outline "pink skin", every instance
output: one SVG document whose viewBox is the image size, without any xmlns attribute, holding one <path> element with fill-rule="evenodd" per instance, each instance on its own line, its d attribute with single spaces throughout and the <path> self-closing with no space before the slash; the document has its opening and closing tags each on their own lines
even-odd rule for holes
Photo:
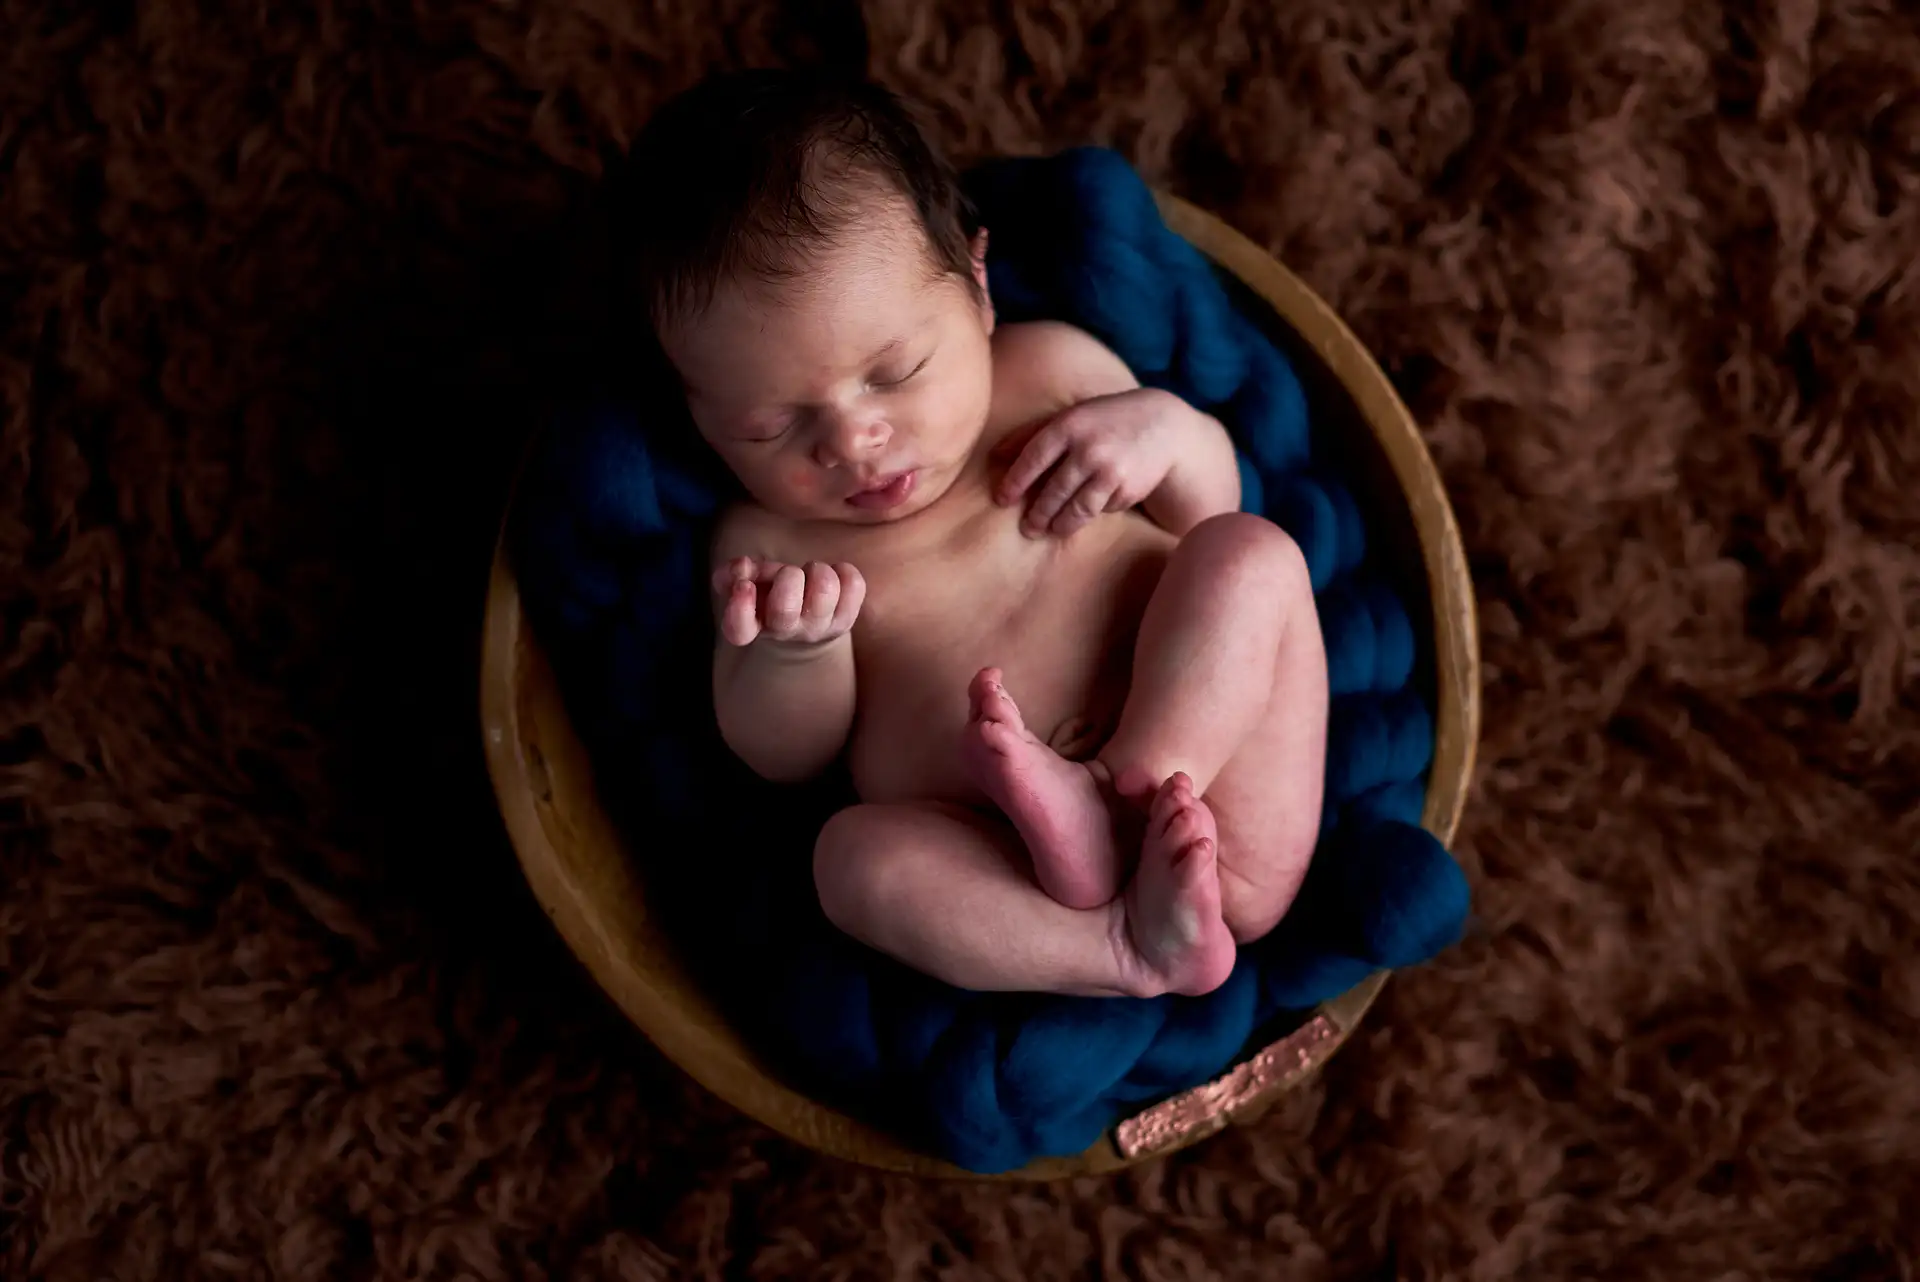
<svg viewBox="0 0 1920 1282">
<path fill-rule="evenodd" d="M 903 520 L 937 501 L 972 462 L 991 405 L 994 314 L 986 295 L 984 230 L 974 240 L 972 283 L 931 270 L 903 271 L 900 265 L 926 258 L 923 235 L 903 201 L 878 199 L 872 223 L 844 246 L 824 252 L 797 281 L 726 281 L 701 314 L 664 327 L 661 340 L 682 378 L 695 424 L 762 508 L 791 521 L 872 524 Z M 880 481 L 914 471 L 912 494 L 891 506 L 854 501 Z"/>
<path fill-rule="evenodd" d="M 1291 780 L 1317 779 L 1323 767 L 1325 706 L 1324 655 L 1303 560 L 1292 540 L 1260 518 L 1228 513 L 1201 523 L 1177 548 L 1142 619 L 1128 699 L 1116 732 L 1092 762 L 1068 761 L 1028 731 L 996 668 L 976 675 L 962 751 L 975 781 L 1012 822 L 1026 844 L 1040 886 L 1067 907 L 1092 908 L 1109 902 L 1126 882 L 1133 810 L 1150 805 L 1176 773 L 1205 799 L 1193 803 L 1214 822 L 1213 802 L 1234 840 L 1228 847 L 1267 856 L 1222 865 L 1224 924 L 1243 943 L 1272 929 L 1297 889 L 1318 832 L 1319 796 Z"/>
<path fill-rule="evenodd" d="M 1235 514 L 1199 519 L 1222 504 L 1214 491 L 1181 485 L 1155 517 L 1183 535 L 1141 623 L 1132 687 L 1118 730 L 1094 763 L 1067 763 L 1027 733 L 1017 707 L 989 670 L 975 681 L 962 749 L 977 783 L 1007 819 L 939 804 L 853 805 L 826 824 L 816 845 L 815 870 L 823 908 L 851 936 L 963 988 L 1106 994 L 1202 993 L 1225 981 L 1236 942 L 1265 933 L 1293 898 L 1317 829 L 1318 796 L 1273 781 L 1318 778 L 1325 707 L 1324 672 L 1297 550 L 1271 525 Z M 976 460 L 992 387 L 992 311 L 954 279 L 901 271 L 904 244 L 918 233 L 903 205 L 813 263 L 801 285 L 726 284 L 706 311 L 661 335 L 685 380 L 695 421 L 763 509 L 793 524 L 902 522 L 937 501 Z M 821 658 L 768 661 L 754 689 L 793 690 L 842 663 L 859 601 L 854 567 L 794 567 L 762 562 L 716 576 L 741 615 L 736 655 L 754 652 L 774 595 L 793 617 L 767 636 Z M 1127 463 L 1085 454 L 1082 502 L 1092 514 L 1148 485 Z M 1142 395 L 1102 411 L 1130 415 L 1145 443 L 1152 402 Z M 907 492 L 875 503 L 861 496 L 909 469 Z M 975 245 L 975 280 L 984 284 L 984 237 Z M 1110 441 L 1082 419 L 1074 438 Z M 814 607 L 816 585 L 841 605 Z"/>
<path fill-rule="evenodd" d="M 1303 559 L 1296 546 L 1271 524 L 1250 516 L 1224 513 L 1196 526 L 1175 550 L 1142 619 L 1128 701 L 1113 737 L 1093 763 L 1067 762 L 1029 734 L 993 668 L 976 676 L 962 749 L 976 782 L 1008 818 L 1009 825 L 942 805 L 861 805 L 836 815 L 816 845 L 815 876 L 828 915 L 849 934 L 963 988 L 1146 996 L 1211 992 L 1231 971 L 1236 947 L 1270 931 L 1298 892 L 1318 830 L 1326 699 L 1324 658 Z M 1121 859 L 1146 811 L 1136 866 Z M 1033 875 L 1018 868 L 1024 848 Z M 1256 856 L 1229 861 L 1236 849 Z"/>
<path fill-rule="evenodd" d="M 1113 899 L 1121 880 L 1120 853 L 1124 841 L 1117 835 L 1110 776 L 1099 762 L 1080 763 L 1062 757 L 1027 729 L 1016 704 L 1003 686 L 1001 670 L 988 667 L 977 675 L 969 691 L 970 720 L 963 734 L 962 754 L 974 781 L 1012 822 L 1028 849 L 1038 883 L 1053 898 L 1069 908 L 1096 909 Z"/>
<path fill-rule="evenodd" d="M 1096 909 L 1070 909 L 1043 893 L 1024 870 L 1017 834 L 991 816 L 941 803 L 850 806 L 827 822 L 815 847 L 816 880 L 827 917 L 857 939 L 957 986 L 978 991 L 1043 991 L 1086 996 L 1201 995 L 1222 984 L 1236 961 L 1234 941 L 1222 923 L 1215 826 L 1183 775 L 1163 786 L 1150 809 L 1138 867 L 1125 894 Z"/>
<path fill-rule="evenodd" d="M 819 501 L 820 482 L 814 467 L 803 459 L 782 460 L 779 466 L 779 486 L 783 491 L 797 495 L 805 496 L 804 500 L 810 504 Z"/>
</svg>

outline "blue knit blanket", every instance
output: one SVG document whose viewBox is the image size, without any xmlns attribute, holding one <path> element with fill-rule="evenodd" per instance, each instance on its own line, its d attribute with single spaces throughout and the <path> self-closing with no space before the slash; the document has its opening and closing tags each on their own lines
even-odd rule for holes
<svg viewBox="0 0 1920 1282">
<path fill-rule="evenodd" d="M 1342 475 L 1341 452 L 1316 436 L 1296 373 L 1195 249 L 1164 226 L 1148 188 L 1118 154 L 1083 148 L 1050 158 L 996 161 L 968 175 L 968 185 L 992 234 L 989 287 L 1003 322 L 1059 317 L 1105 340 L 1146 384 L 1170 389 L 1222 419 L 1240 449 L 1245 509 L 1266 514 L 1299 540 L 1311 570 L 1326 644 L 1332 695 L 1324 829 L 1299 900 L 1269 937 L 1244 949 L 1228 982 L 1205 998 L 1105 999 L 967 993 L 926 978 L 839 935 L 822 917 L 811 887 L 811 844 L 822 819 L 852 797 L 843 772 L 809 787 L 775 787 L 751 777 L 720 743 L 710 703 L 711 622 L 705 598 L 707 536 L 734 484 L 696 448 L 684 408 L 667 399 L 605 398 L 554 423 L 536 450 L 520 491 L 511 543 L 526 605 L 594 759 L 601 791 L 629 836 L 666 925 L 758 1050 L 806 1088 L 976 1172 L 1008 1171 L 1040 1156 L 1079 1153 L 1131 1110 L 1216 1076 L 1262 1035 L 1381 969 L 1420 963 L 1459 938 L 1468 906 L 1467 884 L 1452 857 L 1419 825 L 1433 743 L 1432 711 L 1413 676 L 1426 637 L 1368 553 L 1368 520 Z"/>
</svg>

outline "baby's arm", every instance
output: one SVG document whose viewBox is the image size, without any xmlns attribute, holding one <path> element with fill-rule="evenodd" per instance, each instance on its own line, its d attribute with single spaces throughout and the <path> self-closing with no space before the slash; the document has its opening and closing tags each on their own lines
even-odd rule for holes
<svg viewBox="0 0 1920 1282">
<path fill-rule="evenodd" d="M 1238 510 L 1241 500 L 1241 481 L 1238 462 L 1230 436 L 1218 419 L 1201 411 L 1171 392 L 1160 392 L 1169 404 L 1166 409 L 1170 430 L 1178 434 L 1180 440 L 1175 459 L 1165 478 L 1140 504 L 1146 515 L 1162 528 L 1182 537 L 1197 525 L 1214 516 Z"/>
<path fill-rule="evenodd" d="M 713 674 L 716 714 L 724 742 L 756 773 L 774 782 L 802 782 L 826 769 L 846 745 L 854 718 L 856 686 L 850 629 L 864 599 L 865 582 L 852 565 L 791 564 L 746 552 L 754 539 L 753 520 L 731 517 L 723 521 L 716 548 L 714 589 L 719 634 Z"/>
<path fill-rule="evenodd" d="M 1050 393 L 1046 398 L 1063 407 L 1028 443 L 1007 476 L 1003 496 L 1010 498 L 1032 490 L 1031 524 L 1064 535 L 1099 513 L 1139 505 L 1153 522 L 1180 537 L 1209 517 L 1237 510 L 1241 501 L 1239 467 L 1232 440 L 1220 422 L 1169 391 L 1143 388 L 1123 361 L 1094 336 L 1066 324 L 1042 322 L 1024 326 L 997 350 L 997 358 Z"/>
</svg>

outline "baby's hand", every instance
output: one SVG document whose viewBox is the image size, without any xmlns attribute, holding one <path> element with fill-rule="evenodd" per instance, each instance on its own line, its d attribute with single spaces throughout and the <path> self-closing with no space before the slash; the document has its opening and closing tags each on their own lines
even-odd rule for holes
<svg viewBox="0 0 1920 1282">
<path fill-rule="evenodd" d="M 820 645 L 846 634 L 854 624 L 866 594 L 864 576 L 851 564 L 810 563 L 805 567 L 742 556 L 716 570 L 712 586 L 725 600 L 720 623 L 721 634 L 730 645 L 745 646 L 760 638 L 792 647 Z"/>
<path fill-rule="evenodd" d="M 1084 401 L 1055 416 L 1028 441 L 1002 481 L 997 498 L 1003 503 L 1014 503 L 1036 488 L 1021 524 L 1029 537 L 1069 535 L 1103 513 L 1123 511 L 1144 501 L 1167 477 L 1180 450 L 1182 432 L 1194 416 L 1191 407 L 1170 392 L 1137 388 Z"/>
</svg>

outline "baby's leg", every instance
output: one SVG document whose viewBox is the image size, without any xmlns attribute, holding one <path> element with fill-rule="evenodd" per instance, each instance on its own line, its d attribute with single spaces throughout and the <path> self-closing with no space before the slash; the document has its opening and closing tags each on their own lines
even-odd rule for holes
<svg viewBox="0 0 1920 1282">
<path fill-rule="evenodd" d="M 1100 755 L 1121 795 L 1144 798 L 1178 771 L 1189 776 L 1221 826 L 1222 912 L 1236 940 L 1257 939 L 1278 921 L 1297 890 L 1318 832 L 1327 710 L 1325 660 L 1306 567 L 1297 546 L 1275 525 L 1252 515 L 1230 513 L 1197 525 L 1175 550 L 1150 602 L 1137 641 L 1132 685 L 1119 725 Z"/>
<path fill-rule="evenodd" d="M 858 940 L 957 987 L 988 991 L 1032 991 L 1097 996 L 1206 993 L 1223 982 L 1234 964 L 1235 946 L 1221 916 L 1213 821 L 1189 790 L 1174 786 L 1153 807 L 1146 852 L 1128 892 L 1104 907 L 1074 910 L 1052 899 L 1027 875 L 1021 841 L 999 818 L 940 804 L 858 805 L 838 813 L 825 825 L 815 847 L 815 878 L 823 909 L 833 923 Z"/>
<path fill-rule="evenodd" d="M 1027 729 L 1015 702 L 1002 684 L 1000 669 L 988 668 L 977 674 L 969 688 L 970 716 L 960 748 L 973 780 L 1011 822 L 1024 843 L 1037 882 L 1053 899 L 1070 908 L 1089 909 L 1104 906 L 1116 897 L 1125 875 L 1105 769 L 1097 763 L 1067 760 Z"/>
</svg>

